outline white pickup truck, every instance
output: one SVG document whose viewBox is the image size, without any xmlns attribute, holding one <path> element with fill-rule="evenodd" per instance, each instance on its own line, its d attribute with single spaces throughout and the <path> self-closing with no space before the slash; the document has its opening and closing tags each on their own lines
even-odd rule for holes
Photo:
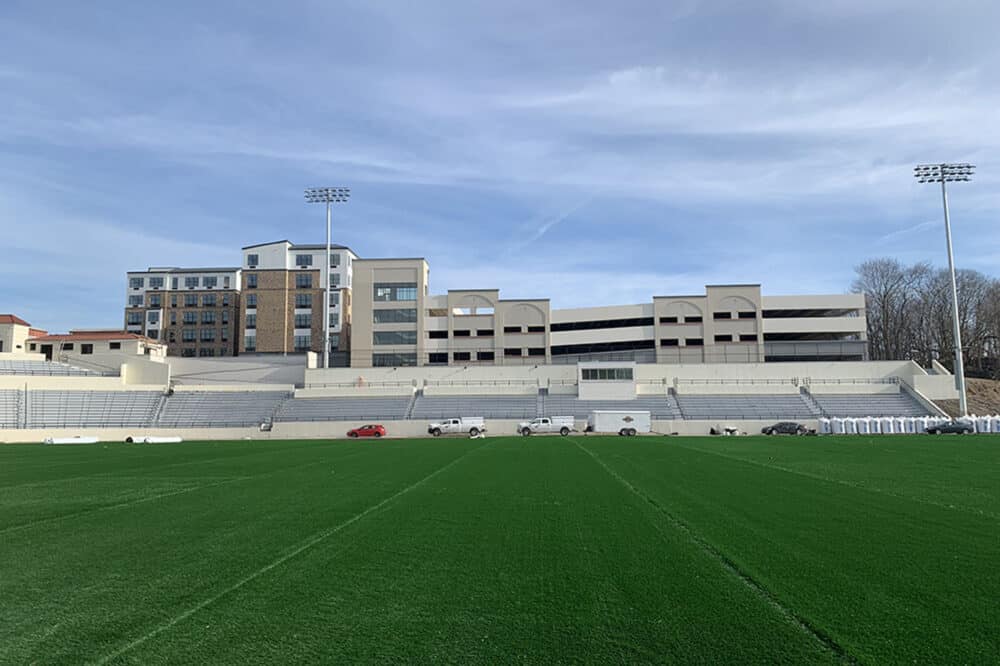
<svg viewBox="0 0 1000 666">
<path fill-rule="evenodd" d="M 487 431 L 484 418 L 480 417 L 463 417 L 457 418 L 444 419 L 439 422 L 433 422 L 428 425 L 428 433 L 436 437 L 443 434 L 466 433 L 474 438 Z"/>
<path fill-rule="evenodd" d="M 522 436 L 528 436 L 535 433 L 558 433 L 564 437 L 574 430 L 574 418 L 571 416 L 556 416 L 552 417 L 542 417 L 536 418 L 530 421 L 518 423 L 517 430 Z"/>
</svg>

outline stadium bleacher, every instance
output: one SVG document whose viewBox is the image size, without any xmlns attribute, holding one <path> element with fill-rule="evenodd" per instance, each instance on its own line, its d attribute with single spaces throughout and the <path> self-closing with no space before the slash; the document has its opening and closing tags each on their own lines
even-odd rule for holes
<svg viewBox="0 0 1000 666">
<path fill-rule="evenodd" d="M 13 360 L 5 359 L 0 361 L 0 375 L 60 376 L 100 376 L 104 373 L 56 362 L 28 360 Z"/>
<path fill-rule="evenodd" d="M 26 396 L 26 428 L 105 427 L 145 426 L 150 424 L 162 396 L 159 391 L 74 391 L 32 390 Z"/>
<path fill-rule="evenodd" d="M 156 421 L 156 425 L 171 427 L 229 427 L 258 425 L 271 420 L 277 407 L 291 395 L 284 391 L 184 391 L 174 393 L 167 398 Z"/>
<path fill-rule="evenodd" d="M 576 396 L 558 394 L 543 396 L 542 404 L 543 416 L 573 416 L 579 418 L 586 418 L 593 411 L 606 410 L 649 411 L 653 419 L 664 420 L 678 419 L 683 418 L 673 395 L 640 396 L 633 400 L 581 400 Z"/>
<path fill-rule="evenodd" d="M 812 419 L 817 418 L 822 415 L 799 394 L 780 395 L 776 394 L 749 395 L 745 394 L 717 395 L 690 395 L 678 394 L 677 401 L 684 418 L 690 420 L 743 419 L 763 419 L 767 420 L 796 419 Z"/>
<path fill-rule="evenodd" d="M 822 410 L 825 416 L 832 417 L 862 417 L 869 416 L 873 417 L 890 416 L 913 417 L 930 415 L 929 411 L 918 402 L 912 395 L 902 392 L 891 394 L 810 394 Z"/>
<path fill-rule="evenodd" d="M 21 426 L 21 409 L 23 397 L 21 391 L 17 390 L 0 390 L 0 428 L 17 428 Z"/>
<path fill-rule="evenodd" d="M 275 421 L 331 421 L 357 419 L 374 419 L 397 420 L 405 418 L 413 396 L 379 396 L 375 397 L 343 397 L 297 398 L 285 401 L 275 416 Z"/>
<path fill-rule="evenodd" d="M 464 416 L 475 417 L 512 419 L 533 418 L 539 415 L 537 395 L 422 395 L 417 397 L 411 418 L 418 419 L 460 417 Z"/>
</svg>

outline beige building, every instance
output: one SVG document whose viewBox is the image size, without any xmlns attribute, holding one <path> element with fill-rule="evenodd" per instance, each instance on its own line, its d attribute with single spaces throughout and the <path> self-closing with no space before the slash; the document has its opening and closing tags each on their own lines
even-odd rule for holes
<svg viewBox="0 0 1000 666">
<path fill-rule="evenodd" d="M 237 353 L 240 324 L 240 269 L 232 267 L 202 268 L 152 267 L 145 271 L 134 271 L 127 274 L 125 319 L 126 331 L 166 344 L 169 355 L 191 357 L 233 356 Z"/>
<path fill-rule="evenodd" d="M 45 334 L 29 338 L 26 342 L 28 352 L 44 354 L 47 360 L 64 361 L 87 360 L 87 356 L 97 358 L 108 356 L 120 357 L 131 356 L 165 357 L 167 353 L 167 345 L 139 334 L 118 330 L 92 330 L 76 329 L 64 334 Z"/>
<path fill-rule="evenodd" d="M 12 314 L 0 314 L 0 353 L 23 352 L 28 352 L 26 344 L 27 339 L 33 336 L 46 335 L 45 331 L 38 329 L 33 329 L 28 322 Z"/>
<path fill-rule="evenodd" d="M 703 294 L 653 297 L 652 302 L 630 305 L 564 309 L 551 309 L 548 299 L 502 299 L 497 289 L 451 290 L 443 295 L 428 295 L 429 267 L 424 259 L 412 259 L 367 259 L 354 261 L 354 287 L 352 367 L 372 367 L 419 365 L 472 365 L 572 364 L 590 361 L 632 361 L 642 363 L 749 363 L 787 361 L 850 361 L 866 359 L 865 301 L 863 294 L 764 297 L 758 284 L 708 285 Z"/>
</svg>

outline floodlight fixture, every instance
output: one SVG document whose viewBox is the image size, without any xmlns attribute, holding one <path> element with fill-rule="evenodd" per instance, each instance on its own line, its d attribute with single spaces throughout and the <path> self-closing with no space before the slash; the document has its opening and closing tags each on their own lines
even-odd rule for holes
<svg viewBox="0 0 1000 666">
<path fill-rule="evenodd" d="M 974 174 L 976 166 L 966 163 L 918 164 L 914 169 L 914 176 L 920 184 L 940 183 L 941 187 L 951 290 L 953 330 L 955 353 L 954 371 L 956 387 L 959 393 L 960 411 L 962 416 L 968 416 L 968 410 L 958 304 L 956 275 L 954 260 L 948 200 L 946 186 L 947 182 L 969 182 Z"/>
</svg>

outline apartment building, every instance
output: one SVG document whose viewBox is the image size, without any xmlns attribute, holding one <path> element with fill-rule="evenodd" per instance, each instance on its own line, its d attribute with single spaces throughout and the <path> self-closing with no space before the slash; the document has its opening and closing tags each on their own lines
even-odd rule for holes
<svg viewBox="0 0 1000 666">
<path fill-rule="evenodd" d="M 296 245 L 286 240 L 242 247 L 242 298 L 240 316 L 242 327 L 238 351 L 245 353 L 282 353 L 323 352 L 326 245 Z M 334 364 L 346 364 L 350 342 L 352 269 L 357 257 L 353 251 L 343 245 L 333 245 L 330 257 L 331 300 L 326 315 L 330 321 L 331 351 Z"/>
<path fill-rule="evenodd" d="M 239 351 L 241 270 L 236 267 L 181 268 L 175 267 L 151 267 L 145 271 L 135 271 L 127 273 L 127 287 L 125 317 L 125 330 L 167 344 L 168 355 L 194 357 L 234 356 Z"/>
<path fill-rule="evenodd" d="M 570 364 L 586 361 L 631 361 L 643 363 L 727 363 L 866 360 L 865 300 L 863 294 L 796 296 L 762 296 L 760 284 L 708 285 L 703 294 L 653 297 L 650 303 L 552 310 L 548 299 L 502 299 L 496 289 L 449 290 L 445 295 L 428 295 L 429 268 L 424 258 L 407 259 L 358 259 L 354 263 L 352 366 Z"/>
</svg>

